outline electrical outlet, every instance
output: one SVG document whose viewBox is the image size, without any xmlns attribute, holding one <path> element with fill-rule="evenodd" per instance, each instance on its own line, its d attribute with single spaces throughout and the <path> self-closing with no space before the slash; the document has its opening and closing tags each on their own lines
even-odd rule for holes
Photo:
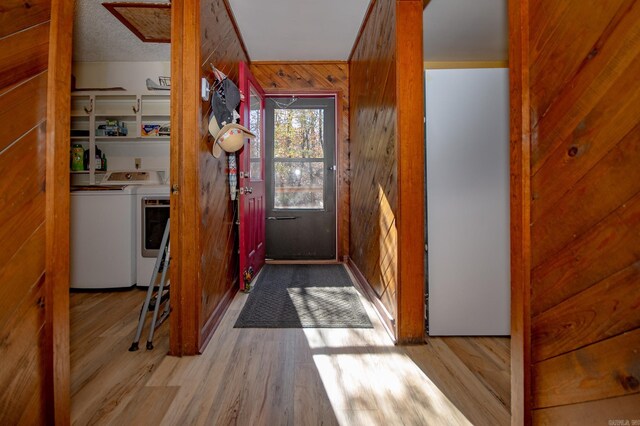
<svg viewBox="0 0 640 426">
<path fill-rule="evenodd" d="M 140 169 L 141 167 L 141 158 L 135 158 L 135 166 L 136 170 Z"/>
</svg>

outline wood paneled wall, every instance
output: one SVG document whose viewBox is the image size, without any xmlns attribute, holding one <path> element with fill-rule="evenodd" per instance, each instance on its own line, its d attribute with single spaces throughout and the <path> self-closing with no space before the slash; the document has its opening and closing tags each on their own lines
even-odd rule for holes
<svg viewBox="0 0 640 426">
<path fill-rule="evenodd" d="M 202 102 L 202 116 L 200 132 L 199 167 L 200 216 L 201 224 L 200 244 L 202 256 L 200 266 L 202 289 L 202 343 L 208 339 L 238 287 L 239 272 L 238 257 L 237 230 L 234 222 L 238 219 L 237 204 L 231 201 L 227 172 L 227 155 L 222 155 L 217 159 L 211 155 L 211 140 L 208 130 L 208 119 L 211 107 L 209 102 Z M 202 76 L 207 76 L 212 82 L 211 63 L 239 85 L 239 61 L 250 62 L 234 23 L 233 18 L 226 2 L 222 0 L 201 0 L 200 12 L 202 45 L 200 51 L 200 68 Z"/>
<path fill-rule="evenodd" d="M 68 422 L 68 307 L 68 240 L 68 187 L 69 146 L 68 141 L 68 116 L 64 117 L 65 102 L 68 111 L 70 76 L 70 36 L 59 33 L 60 24 L 69 25 L 72 9 L 69 2 L 54 0 L 38 0 L 30 2 L 7 0 L 0 9 L 0 141 L 0 240 L 3 246 L 0 257 L 0 424 L 38 424 L 58 422 L 62 424 Z M 52 71 L 47 70 L 50 58 L 49 45 L 59 48 L 61 64 L 54 62 Z M 65 125 L 56 127 L 60 117 Z M 60 93 L 59 88 L 66 89 L 66 93 Z"/>
<path fill-rule="evenodd" d="M 400 342 L 423 339 L 424 255 L 424 208 L 422 196 L 415 195 L 424 193 L 424 138 L 422 122 L 423 112 L 422 1 L 374 0 L 371 5 L 350 59 L 351 204 L 350 223 L 350 258 L 358 273 L 370 287 L 382 317 Z"/>
<path fill-rule="evenodd" d="M 227 155 L 222 155 L 218 160 L 211 155 L 211 141 L 207 130 L 210 104 L 200 99 L 200 79 L 205 76 L 212 82 L 211 63 L 238 84 L 238 63 L 249 59 L 236 29 L 230 9 L 225 0 L 189 0 L 172 4 L 174 21 L 172 39 L 172 80 L 177 82 L 172 91 L 172 127 L 179 142 L 172 141 L 172 185 L 177 185 L 179 189 L 172 197 L 172 241 L 173 258 L 180 260 L 173 270 L 172 289 L 176 283 L 178 304 L 172 316 L 171 352 L 176 355 L 193 355 L 203 349 L 235 293 L 238 282 L 236 210 L 230 198 L 227 174 Z M 175 25 L 177 19 L 182 25 Z"/>
<path fill-rule="evenodd" d="M 338 234 L 340 238 L 338 244 L 338 258 L 342 259 L 349 254 L 349 185 L 350 181 L 349 158 L 349 65 L 345 62 L 295 62 L 291 63 L 265 62 L 253 62 L 251 68 L 252 72 L 267 94 L 282 93 L 316 93 L 337 92 L 339 99 L 339 121 L 337 125 L 338 138 L 337 149 L 338 178 L 337 189 Z"/>
<path fill-rule="evenodd" d="M 397 161 L 396 154 L 397 132 L 397 112 L 395 52 L 396 34 L 395 1 L 382 0 L 374 2 L 359 41 L 350 61 L 351 141 L 351 206 L 350 257 L 380 300 L 394 321 L 396 317 L 397 275 L 397 229 L 396 224 L 397 202 Z"/>
<path fill-rule="evenodd" d="M 531 130 L 530 169 L 530 293 L 530 320 L 531 343 L 529 349 L 530 385 L 534 424 L 594 424 L 617 419 L 633 420 L 640 417 L 640 264 L 640 87 L 640 2 L 631 0 L 592 2 L 544 0 L 524 3 L 517 19 L 527 25 L 512 28 L 512 39 L 520 40 L 527 55 L 522 60 L 519 75 L 526 77 L 522 85 L 526 93 L 520 100 L 532 116 L 522 116 Z"/>
</svg>

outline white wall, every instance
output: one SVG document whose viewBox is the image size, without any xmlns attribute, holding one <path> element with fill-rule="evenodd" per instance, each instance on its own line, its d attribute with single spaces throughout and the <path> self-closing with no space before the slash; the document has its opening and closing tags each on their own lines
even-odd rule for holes
<svg viewBox="0 0 640 426">
<path fill-rule="evenodd" d="M 146 87 L 146 79 L 151 77 L 157 84 L 159 76 L 170 76 L 170 62 L 74 62 L 73 67 L 73 74 L 76 79 L 76 88 L 91 88 L 122 87 L 132 93 L 158 93 L 148 91 Z M 133 143 L 127 143 L 119 145 L 103 143 L 99 141 L 95 144 L 105 153 L 109 170 L 131 170 L 135 168 L 135 158 L 141 158 L 142 162 L 141 169 L 148 170 L 162 170 L 168 175 L 170 167 L 169 154 L 169 144 L 165 142 L 153 146 L 146 144 L 137 146 Z"/>
<path fill-rule="evenodd" d="M 509 86 L 507 69 L 459 69 L 455 70 L 426 70 L 426 169 L 428 241 L 429 335 L 508 335 L 510 331 L 509 150 Z"/>
<path fill-rule="evenodd" d="M 158 76 L 170 76 L 170 62 L 73 62 L 73 74 L 76 79 L 76 87 L 84 88 L 122 87 L 129 91 L 143 93 L 147 92 L 146 85 L 146 78 L 151 78 L 158 83 Z"/>
</svg>

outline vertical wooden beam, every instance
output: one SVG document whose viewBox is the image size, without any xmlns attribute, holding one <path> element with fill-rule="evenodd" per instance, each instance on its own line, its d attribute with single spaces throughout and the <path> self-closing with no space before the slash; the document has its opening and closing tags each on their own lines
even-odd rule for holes
<svg viewBox="0 0 640 426">
<path fill-rule="evenodd" d="M 199 159 L 200 97 L 199 93 L 200 77 L 200 0 L 186 0 L 172 4 L 172 73 L 171 120 L 173 128 L 171 142 L 171 187 L 178 190 L 171 193 L 171 212 L 172 258 L 171 277 L 173 313 L 171 317 L 170 354 L 178 356 L 197 354 L 199 349 L 200 331 L 201 299 L 202 290 L 199 275 L 200 258 L 199 253 Z"/>
<path fill-rule="evenodd" d="M 170 142 L 170 174 L 171 178 L 170 185 L 172 189 L 180 183 L 181 147 L 179 143 L 180 139 L 174 136 L 182 133 L 182 80 L 183 72 L 181 53 L 183 49 L 182 36 L 182 23 L 184 11 L 184 2 L 176 2 L 171 8 L 171 62 L 172 88 L 170 98 L 170 118 L 173 136 Z M 183 306 L 182 297 L 182 289 L 179 284 L 182 274 L 183 263 L 181 259 L 182 247 L 182 239 L 178 237 L 181 233 L 180 209 L 180 197 L 172 192 L 170 199 L 170 219 L 171 233 L 176 236 L 171 242 L 172 260 L 169 273 L 172 286 L 172 314 L 170 318 L 170 346 L 169 353 L 179 357 L 182 353 L 182 323 L 181 319 Z"/>
<path fill-rule="evenodd" d="M 398 205 L 397 219 L 398 249 L 397 330 L 396 335 L 399 343 L 422 342 L 424 337 L 424 143 L 424 97 L 422 20 L 423 4 L 421 0 L 396 0 L 396 61 L 397 137 L 396 149 L 397 161 Z"/>
<path fill-rule="evenodd" d="M 531 425 L 531 316 L 530 312 L 531 276 L 530 207 L 531 202 L 530 185 L 530 157 L 531 153 L 530 140 L 529 51 L 529 0 L 509 0 L 509 57 L 510 79 L 510 117 L 511 129 L 510 133 L 511 189 L 511 361 L 511 409 L 513 425 Z"/>
<path fill-rule="evenodd" d="M 47 97 L 46 154 L 46 259 L 45 263 L 46 289 L 45 309 L 46 313 L 46 328 L 45 361 L 47 416 L 56 424 L 70 424 L 70 362 L 69 319 L 69 219 L 70 202 L 68 170 L 69 166 L 70 104 L 73 20 L 74 0 L 53 0 L 51 6 L 51 19 L 49 41 Z"/>
</svg>

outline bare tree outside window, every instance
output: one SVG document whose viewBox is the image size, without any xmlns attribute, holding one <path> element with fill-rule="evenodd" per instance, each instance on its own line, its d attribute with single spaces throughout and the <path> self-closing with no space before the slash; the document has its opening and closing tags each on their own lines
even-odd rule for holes
<svg viewBox="0 0 640 426">
<path fill-rule="evenodd" d="M 324 209 L 324 109 L 276 109 L 274 117 L 274 207 L 278 209 Z"/>
</svg>

